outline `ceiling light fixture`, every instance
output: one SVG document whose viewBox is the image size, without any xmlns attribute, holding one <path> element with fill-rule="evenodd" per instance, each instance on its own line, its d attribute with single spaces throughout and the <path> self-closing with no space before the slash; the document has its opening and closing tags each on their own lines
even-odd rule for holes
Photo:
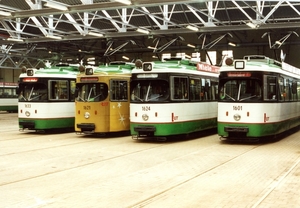
<svg viewBox="0 0 300 208">
<path fill-rule="evenodd" d="M 148 30 L 140 28 L 139 27 L 136 31 L 141 33 L 148 34 L 150 33 Z"/>
<path fill-rule="evenodd" d="M 257 24 L 251 23 L 253 22 L 250 22 L 246 23 L 246 25 L 253 29 L 255 29 L 259 27 L 259 25 Z"/>
<path fill-rule="evenodd" d="M 66 6 L 59 4 L 51 2 L 46 2 L 45 6 L 48 7 L 64 11 L 68 10 L 68 8 Z"/>
<path fill-rule="evenodd" d="M 157 48 L 150 46 L 146 47 L 149 49 L 151 49 L 155 50 Z"/>
<path fill-rule="evenodd" d="M 47 35 L 45 36 L 48 38 L 56 39 L 59 40 L 63 38 L 59 36 Z"/>
<path fill-rule="evenodd" d="M 228 45 L 235 47 L 238 46 L 236 44 L 232 42 L 228 42 Z"/>
<path fill-rule="evenodd" d="M 191 44 L 187 44 L 188 47 L 195 48 L 196 46 Z"/>
<path fill-rule="evenodd" d="M 88 34 L 94 36 L 99 37 L 103 37 L 104 35 L 100 33 L 90 32 L 88 32 Z"/>
<path fill-rule="evenodd" d="M 186 28 L 193 31 L 198 31 L 198 28 L 194 26 L 190 25 L 189 24 Z"/>
<path fill-rule="evenodd" d="M 129 60 L 129 57 L 125 56 L 122 56 L 123 59 L 128 60 Z"/>
<path fill-rule="evenodd" d="M 8 41 L 23 42 L 23 39 L 15 38 L 7 38 Z"/>
<path fill-rule="evenodd" d="M 10 12 L 0 11 L 0 15 L 3 16 L 11 16 L 11 13 Z"/>
<path fill-rule="evenodd" d="M 129 0 L 115 0 L 115 2 L 117 2 L 122 3 L 127 5 L 131 5 L 133 3 Z"/>
</svg>

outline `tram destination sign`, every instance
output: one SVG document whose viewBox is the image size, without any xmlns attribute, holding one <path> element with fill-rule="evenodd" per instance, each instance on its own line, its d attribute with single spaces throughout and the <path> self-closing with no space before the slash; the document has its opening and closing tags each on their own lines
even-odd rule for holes
<svg viewBox="0 0 300 208">
<path fill-rule="evenodd" d="M 206 63 L 200 62 L 201 63 L 197 63 L 197 70 L 200 71 L 204 71 L 208 72 L 219 73 L 219 67 L 211 65 Z"/>
</svg>

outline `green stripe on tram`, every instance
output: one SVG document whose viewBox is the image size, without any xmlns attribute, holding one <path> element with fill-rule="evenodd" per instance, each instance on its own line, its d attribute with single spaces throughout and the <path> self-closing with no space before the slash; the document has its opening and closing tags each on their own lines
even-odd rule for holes
<svg viewBox="0 0 300 208">
<path fill-rule="evenodd" d="M 74 128 L 75 120 L 75 118 L 73 117 L 71 118 L 65 118 L 47 119 L 19 119 L 19 122 L 34 122 L 35 124 L 34 130 L 38 130 L 57 129 L 62 128 Z M 22 124 L 18 127 L 22 128 Z"/>
<path fill-rule="evenodd" d="M 211 119 L 193 121 L 180 122 L 168 123 L 157 123 L 153 124 L 149 123 L 148 124 L 142 123 L 144 124 L 135 123 L 131 123 L 130 125 L 130 129 L 131 135 L 136 135 L 138 134 L 135 130 L 134 132 L 134 127 L 148 126 L 152 126 L 156 128 L 156 131 L 154 132 L 154 136 L 169 136 L 173 135 L 186 134 L 194 132 L 196 132 L 208 129 L 216 128 L 217 126 L 217 120 L 218 119 L 215 118 Z"/>
<path fill-rule="evenodd" d="M 274 123 L 253 124 L 247 123 L 249 124 L 231 124 L 218 122 L 218 135 L 222 136 L 223 137 L 227 137 L 229 136 L 228 132 L 224 131 L 225 127 L 247 127 L 249 132 L 245 135 L 248 137 L 261 137 L 279 134 L 295 127 L 299 125 L 300 125 L 300 123 L 299 118 L 293 118 L 295 119 L 285 120 L 280 122 Z"/>
<path fill-rule="evenodd" d="M 1 106 L 0 109 L 0 111 L 12 111 L 17 112 L 18 110 L 18 106 Z"/>
</svg>

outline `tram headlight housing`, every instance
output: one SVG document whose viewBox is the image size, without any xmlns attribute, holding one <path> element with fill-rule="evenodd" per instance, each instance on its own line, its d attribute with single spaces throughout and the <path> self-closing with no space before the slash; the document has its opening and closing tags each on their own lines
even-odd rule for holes
<svg viewBox="0 0 300 208">
<path fill-rule="evenodd" d="M 34 73 L 33 69 L 28 69 L 27 72 L 27 76 L 33 76 L 34 74 Z"/>
<path fill-rule="evenodd" d="M 143 114 L 142 117 L 144 121 L 147 121 L 149 118 L 150 117 L 146 114 Z"/>
<path fill-rule="evenodd" d="M 86 68 L 86 70 L 85 74 L 88 75 L 93 75 L 93 68 Z"/>
<path fill-rule="evenodd" d="M 233 117 L 235 121 L 239 121 L 241 118 L 242 117 L 238 114 L 235 114 Z"/>
<path fill-rule="evenodd" d="M 87 120 L 90 116 L 90 113 L 89 112 L 85 112 L 84 115 L 84 116 Z"/>
</svg>

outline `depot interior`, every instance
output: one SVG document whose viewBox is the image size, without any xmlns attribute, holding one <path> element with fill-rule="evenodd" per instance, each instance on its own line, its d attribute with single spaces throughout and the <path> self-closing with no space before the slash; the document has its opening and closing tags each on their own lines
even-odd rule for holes
<svg viewBox="0 0 300 208">
<path fill-rule="evenodd" d="M 300 1 L 228 1 L 170 0 L 161 1 L 155 0 L 148 1 L 143 0 L 62 0 L 0 0 L 0 42 L 1 46 L 0 61 L 0 82 L 17 82 L 22 67 L 31 68 L 42 68 L 52 64 L 63 63 L 90 65 L 100 65 L 115 61 L 135 62 L 138 58 L 144 61 L 155 61 L 170 57 L 179 57 L 197 60 L 215 65 L 221 65 L 224 55 L 231 56 L 236 59 L 241 58 L 245 55 L 264 55 L 271 58 L 284 61 L 296 67 L 300 67 L 299 51 L 300 37 Z"/>
</svg>

